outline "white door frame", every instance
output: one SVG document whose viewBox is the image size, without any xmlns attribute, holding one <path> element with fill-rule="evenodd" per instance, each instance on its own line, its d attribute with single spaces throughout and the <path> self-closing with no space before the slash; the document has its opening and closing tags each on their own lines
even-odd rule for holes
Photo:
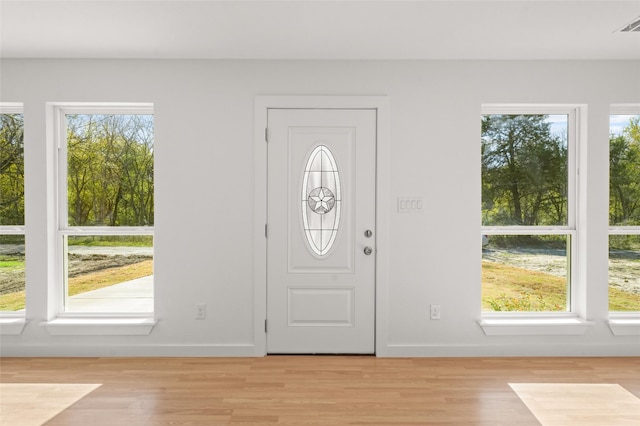
<svg viewBox="0 0 640 426">
<path fill-rule="evenodd" d="M 388 97 L 384 96 L 255 96 L 254 133 L 254 319 L 253 323 L 254 327 L 253 354 L 257 356 L 265 356 L 267 352 L 265 325 L 267 313 L 267 247 L 265 235 L 265 226 L 267 221 L 267 146 L 265 131 L 267 127 L 267 112 L 269 108 L 292 109 L 374 109 L 377 113 L 376 201 L 376 262 L 375 287 L 376 299 L 375 314 L 376 344 L 375 351 L 377 356 L 387 356 L 387 328 L 388 315 L 387 302 L 388 298 L 389 230 L 390 201 L 389 196 L 389 160 L 390 110 Z"/>
</svg>

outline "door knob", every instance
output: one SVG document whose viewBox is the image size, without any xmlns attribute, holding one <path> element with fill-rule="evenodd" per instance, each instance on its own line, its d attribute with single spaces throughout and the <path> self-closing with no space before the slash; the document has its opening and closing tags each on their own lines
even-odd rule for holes
<svg viewBox="0 0 640 426">
<path fill-rule="evenodd" d="M 367 255 L 372 255 L 370 254 L 374 251 L 373 250 L 371 247 L 367 246 L 364 249 L 364 254 Z"/>
</svg>

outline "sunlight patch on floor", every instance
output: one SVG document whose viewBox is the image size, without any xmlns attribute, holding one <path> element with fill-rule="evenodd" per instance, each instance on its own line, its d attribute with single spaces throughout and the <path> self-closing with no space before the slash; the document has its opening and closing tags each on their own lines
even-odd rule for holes
<svg viewBox="0 0 640 426">
<path fill-rule="evenodd" d="M 94 390 L 101 386 L 100 384 L 55 384 L 33 383 L 0 383 L 0 425 L 40 426 Z"/>
<path fill-rule="evenodd" d="M 536 383 L 509 383 L 510 386 L 543 426 L 588 425 L 606 426 L 629 425 L 640 425 L 640 399 L 619 385 L 613 384 Z"/>
</svg>

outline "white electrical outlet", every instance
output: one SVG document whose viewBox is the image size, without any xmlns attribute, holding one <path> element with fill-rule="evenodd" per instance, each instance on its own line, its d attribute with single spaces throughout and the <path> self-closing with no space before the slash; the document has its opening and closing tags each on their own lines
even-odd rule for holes
<svg viewBox="0 0 640 426">
<path fill-rule="evenodd" d="M 205 319 L 206 317 L 206 304 L 196 304 L 196 319 Z"/>
<path fill-rule="evenodd" d="M 430 318 L 433 320 L 440 320 L 441 316 L 441 309 L 440 305 L 436 305 L 432 304 L 431 306 L 430 304 Z"/>
</svg>

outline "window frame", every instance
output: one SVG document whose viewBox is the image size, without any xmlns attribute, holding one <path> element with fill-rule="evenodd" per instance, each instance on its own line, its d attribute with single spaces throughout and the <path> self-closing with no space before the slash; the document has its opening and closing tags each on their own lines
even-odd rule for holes
<svg viewBox="0 0 640 426">
<path fill-rule="evenodd" d="M 2 334 L 20 334 L 25 324 L 24 319 L 26 316 L 26 299 L 25 302 L 25 310 L 21 312 L 19 311 L 0 311 L 0 319 L 2 319 Z M 0 114 L 20 114 L 24 116 L 24 104 L 20 102 L 0 102 Z M 26 216 L 22 224 L 23 225 L 0 225 L 0 235 L 23 235 L 26 239 Z M 23 187 L 23 191 L 27 190 Z M 26 289 L 26 282 L 25 284 L 25 291 Z M 25 130 L 23 127 L 23 133 Z"/>
<path fill-rule="evenodd" d="M 55 154 L 55 181 L 56 243 L 55 256 L 56 260 L 55 301 L 56 313 L 55 317 L 62 320 L 77 318 L 83 319 L 98 319 L 105 318 L 116 319 L 129 318 L 134 319 L 133 325 L 139 325 L 138 319 L 150 319 L 154 317 L 155 309 L 150 312 L 69 312 L 65 310 L 68 303 L 66 261 L 66 241 L 69 236 L 132 236 L 147 235 L 154 236 L 154 226 L 70 226 L 68 220 L 67 177 L 68 167 L 67 134 L 67 115 L 108 115 L 112 114 L 133 115 L 154 115 L 154 105 L 150 103 L 53 103 L 53 109 Z M 68 323 L 52 321 L 48 323 L 49 332 L 55 334 Z M 104 325 L 114 325 L 107 321 Z"/>
<path fill-rule="evenodd" d="M 510 311 L 493 312 L 481 311 L 481 319 L 479 323 L 487 335 L 540 334 L 583 334 L 590 322 L 584 320 L 580 295 L 584 290 L 584 280 L 580 277 L 581 269 L 579 262 L 581 258 L 581 238 L 580 221 L 582 212 L 580 195 L 583 184 L 579 171 L 582 161 L 581 145 L 584 143 L 586 106 L 574 104 L 481 104 L 481 117 L 487 115 L 567 115 L 567 224 L 556 226 L 518 226 L 514 225 L 498 226 L 480 226 L 482 235 L 566 235 L 570 242 L 567 247 L 568 268 L 567 299 L 567 310 L 562 312 Z"/>
<path fill-rule="evenodd" d="M 607 309 L 609 313 L 609 325 L 615 335 L 640 335 L 640 310 L 636 311 L 611 311 L 607 302 Z M 611 225 L 609 216 L 607 218 L 607 244 L 609 244 L 609 237 L 613 235 L 636 235 L 640 236 L 640 226 Z M 609 118 L 613 115 L 640 115 L 640 104 L 614 104 L 610 106 Z M 610 169 L 607 173 L 608 191 L 610 187 Z M 608 159 L 610 154 L 610 138 L 608 138 L 607 143 L 609 147 L 608 152 Z M 609 280 L 607 280 L 607 294 L 608 296 L 610 287 Z M 607 253 L 607 262 L 609 262 L 610 257 L 608 248 Z M 607 204 L 609 207 L 610 198 L 608 195 Z M 606 271 L 609 272 L 609 266 Z"/>
</svg>

